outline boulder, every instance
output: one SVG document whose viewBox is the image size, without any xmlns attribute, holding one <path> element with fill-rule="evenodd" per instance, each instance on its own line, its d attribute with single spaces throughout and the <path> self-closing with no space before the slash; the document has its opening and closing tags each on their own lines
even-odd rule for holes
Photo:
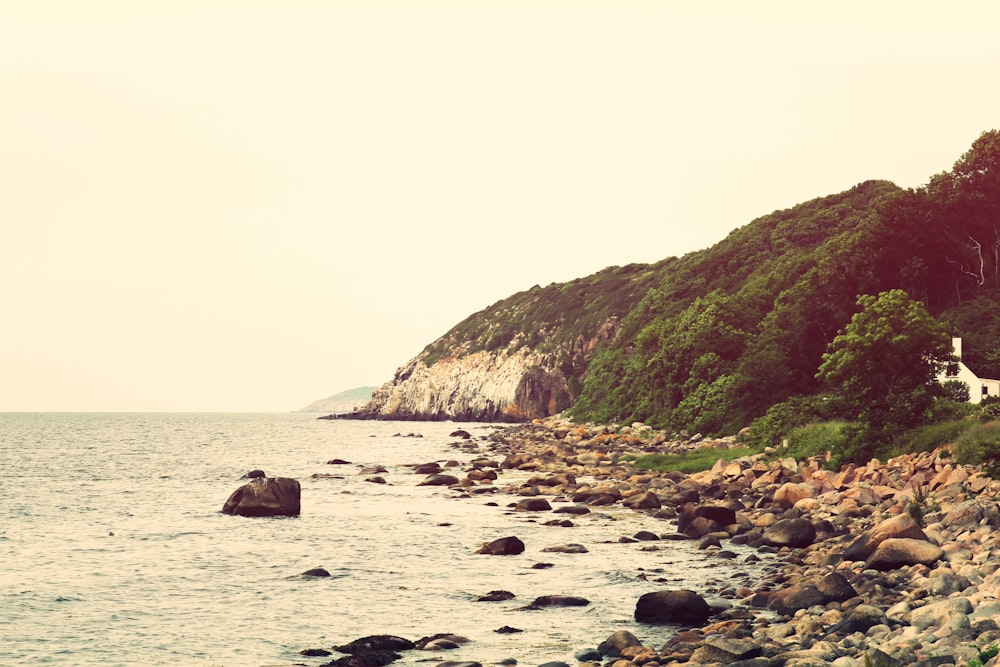
<svg viewBox="0 0 1000 667">
<path fill-rule="evenodd" d="M 552 508 L 549 502 L 545 498 L 535 497 L 521 499 L 515 506 L 515 511 L 550 511 Z"/>
<path fill-rule="evenodd" d="M 815 498 L 817 495 L 817 489 L 813 485 L 805 483 L 798 483 L 788 482 L 779 487 L 774 493 L 773 501 L 785 507 L 791 507 L 801 500 Z"/>
<path fill-rule="evenodd" d="M 957 597 L 932 602 L 911 612 L 908 619 L 910 624 L 920 630 L 936 627 L 943 627 L 950 621 L 960 616 L 966 616 L 974 611 L 970 601 L 963 597 Z"/>
<path fill-rule="evenodd" d="M 257 477 L 233 492 L 224 504 L 221 511 L 226 514 L 253 517 L 280 516 L 298 516 L 300 512 L 300 503 L 301 489 L 300 484 L 296 479 L 280 477 L 273 478 Z"/>
<path fill-rule="evenodd" d="M 514 536 L 510 536 L 495 540 L 485 544 L 475 552 L 476 554 L 497 555 L 516 555 L 522 553 L 525 549 L 524 543 L 518 538 Z"/>
<path fill-rule="evenodd" d="M 470 439 L 472 434 L 463 429 L 457 429 L 449 434 L 449 437 L 455 437 L 465 439 Z"/>
<path fill-rule="evenodd" d="M 986 518 L 990 525 L 996 525 L 998 518 L 998 508 L 996 502 L 989 502 L 978 498 L 974 498 L 960 503 L 950 509 L 941 521 L 946 525 L 953 527 L 964 526 L 977 526 Z"/>
<path fill-rule="evenodd" d="M 632 509 L 659 509 L 661 505 L 660 501 L 656 494 L 650 491 L 646 491 L 629 497 L 623 500 L 623 505 Z"/>
<path fill-rule="evenodd" d="M 400 654 L 390 650 L 374 650 L 372 651 L 353 654 L 342 657 L 325 664 L 324 667 L 383 667 L 401 658 Z"/>
<path fill-rule="evenodd" d="M 797 519 L 782 519 L 776 522 L 764 531 L 762 538 L 767 544 L 777 547 L 803 548 L 809 546 L 814 542 L 816 535 L 815 528 L 809 520 L 799 518 Z"/>
<path fill-rule="evenodd" d="M 636 647 L 641 646 L 640 640 L 633 634 L 626 630 L 618 630 L 610 636 L 597 647 L 598 652 L 602 655 L 610 657 L 619 657 L 623 649 L 631 647 Z"/>
<path fill-rule="evenodd" d="M 889 624 L 885 612 L 877 607 L 866 604 L 862 604 L 853 608 L 842 621 L 838 630 L 844 634 L 852 634 L 855 632 L 867 633 L 869 629 L 877 625 Z"/>
<path fill-rule="evenodd" d="M 247 479 L 262 478 L 267 476 L 264 471 L 259 469 L 255 469 L 246 473 L 243 478 Z"/>
<path fill-rule="evenodd" d="M 564 486 L 576 486 L 576 477 L 571 472 L 561 472 L 548 477 L 531 478 L 528 482 L 528 484 L 545 487 Z"/>
<path fill-rule="evenodd" d="M 338 652 L 349 654 L 367 653 L 372 651 L 385 650 L 393 651 L 400 650 L 411 650 L 416 647 L 415 643 L 407 639 L 391 635 L 372 635 L 354 640 L 348 644 L 334 647 Z"/>
<path fill-rule="evenodd" d="M 589 514 L 591 511 L 587 506 L 583 505 L 574 504 L 560 507 L 554 510 L 555 513 L 563 513 L 577 515 Z"/>
<path fill-rule="evenodd" d="M 816 588 L 825 596 L 825 602 L 843 602 L 859 595 L 855 589 L 843 575 L 838 572 L 831 572 L 821 578 L 816 583 Z"/>
<path fill-rule="evenodd" d="M 492 602 L 509 600 L 515 598 L 515 596 L 512 592 L 504 590 L 493 590 L 487 594 L 478 597 L 476 601 L 483 602 Z"/>
<path fill-rule="evenodd" d="M 712 613 L 711 607 L 701 596 L 691 590 L 666 590 L 647 593 L 641 596 L 637 602 L 634 614 L 635 620 L 642 623 L 676 625 L 697 625 L 702 623 L 710 617 Z"/>
<path fill-rule="evenodd" d="M 707 535 L 723 531 L 723 526 L 717 522 L 705 517 L 695 517 L 685 525 L 682 534 L 693 539 L 699 539 Z"/>
<path fill-rule="evenodd" d="M 941 548 L 928 541 L 906 538 L 890 538 L 881 542 L 866 562 L 866 567 L 877 570 L 884 571 L 917 564 L 931 565 L 941 559 L 944 553 Z"/>
<path fill-rule="evenodd" d="M 720 527 L 736 523 L 735 509 L 731 505 L 715 504 L 701 504 L 689 503 L 682 508 L 678 521 L 678 532 L 688 534 L 687 529 L 696 518 L 703 518 L 713 522 Z"/>
<path fill-rule="evenodd" d="M 701 646 L 696 649 L 691 657 L 691 661 L 697 664 L 718 663 L 725 665 L 731 665 L 739 661 L 752 659 L 761 656 L 763 652 L 763 648 L 752 640 L 721 637 L 709 637 L 703 641 Z"/>
<path fill-rule="evenodd" d="M 796 611 L 817 605 L 826 604 L 827 598 L 817 587 L 811 584 L 796 584 L 771 594 L 767 600 L 767 607 L 779 614 L 786 616 L 792 616 Z"/>
<path fill-rule="evenodd" d="M 326 664 L 338 667 L 380 667 L 386 665 L 402 657 L 394 651 L 414 649 L 416 645 L 411 641 L 400 637 L 389 635 L 374 635 L 354 640 L 348 644 L 334 647 L 338 652 L 350 654 Z"/>
<path fill-rule="evenodd" d="M 857 561 L 866 560 L 884 540 L 892 538 L 907 538 L 927 541 L 927 536 L 916 521 L 908 513 L 902 513 L 883 521 L 859 537 L 844 550 L 844 560 Z"/>
<path fill-rule="evenodd" d="M 459 484 L 460 480 L 456 477 L 452 475 L 442 474 L 430 474 L 416 486 L 451 486 Z"/>
</svg>

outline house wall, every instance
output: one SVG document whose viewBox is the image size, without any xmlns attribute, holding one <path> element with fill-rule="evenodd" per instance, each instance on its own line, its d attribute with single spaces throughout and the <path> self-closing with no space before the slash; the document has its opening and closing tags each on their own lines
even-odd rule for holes
<svg viewBox="0 0 1000 667">
<path fill-rule="evenodd" d="M 1000 396 L 1000 380 L 988 379 L 981 379 L 963 363 L 960 361 L 943 372 L 937 378 L 939 383 L 951 380 L 957 380 L 963 382 L 969 387 L 970 403 L 979 404 L 987 396 Z M 957 358 L 961 361 L 962 351 L 962 338 L 952 338 L 953 352 Z"/>
<path fill-rule="evenodd" d="M 959 362 L 949 370 L 957 371 L 953 374 L 948 374 L 947 370 L 938 376 L 938 383 L 957 380 L 964 383 L 969 387 L 970 403 L 978 404 L 982 401 L 983 382 L 963 363 Z M 998 382 L 995 391 L 1000 392 L 1000 382 Z"/>
</svg>

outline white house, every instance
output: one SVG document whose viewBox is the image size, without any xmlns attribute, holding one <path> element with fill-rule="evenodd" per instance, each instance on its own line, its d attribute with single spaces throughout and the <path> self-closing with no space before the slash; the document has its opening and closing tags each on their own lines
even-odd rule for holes
<svg viewBox="0 0 1000 667">
<path fill-rule="evenodd" d="M 1000 396 L 1000 380 L 980 378 L 962 362 L 962 338 L 953 337 L 953 354 L 959 359 L 957 363 L 949 364 L 946 368 L 937 378 L 940 383 L 957 380 L 966 384 L 969 388 L 970 397 L 969 402 L 976 404 L 980 403 L 986 396 Z"/>
</svg>

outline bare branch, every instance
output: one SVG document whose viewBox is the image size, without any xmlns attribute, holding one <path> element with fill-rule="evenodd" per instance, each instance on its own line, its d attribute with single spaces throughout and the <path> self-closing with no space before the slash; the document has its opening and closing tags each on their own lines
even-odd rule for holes
<svg viewBox="0 0 1000 667">
<path fill-rule="evenodd" d="M 969 273 L 977 279 L 977 283 L 980 287 L 985 284 L 984 270 L 985 266 L 984 258 L 982 252 L 982 244 L 969 235 L 968 237 L 972 244 L 969 248 L 975 250 L 978 258 L 979 270 L 978 275 Z"/>
</svg>

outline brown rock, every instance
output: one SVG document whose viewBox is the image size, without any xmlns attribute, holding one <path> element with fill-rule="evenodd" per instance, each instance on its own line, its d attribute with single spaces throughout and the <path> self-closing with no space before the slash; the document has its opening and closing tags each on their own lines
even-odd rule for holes
<svg viewBox="0 0 1000 667">
<path fill-rule="evenodd" d="M 771 594 L 767 599 L 767 606 L 777 613 L 787 616 L 792 616 L 796 611 L 816 605 L 821 605 L 827 602 L 826 596 L 815 586 L 807 584 L 803 585 L 794 585 Z"/>
<path fill-rule="evenodd" d="M 743 660 L 748 660 L 762 655 L 762 647 L 750 640 L 744 640 L 721 637 L 708 637 L 692 654 L 691 661 L 697 664 L 720 663 L 727 665 Z"/>
<path fill-rule="evenodd" d="M 697 625 L 702 623 L 711 616 L 711 609 L 705 600 L 695 592 L 687 590 L 664 590 L 645 594 L 640 597 L 635 608 L 634 617 L 637 622 L 655 624 Z"/>
<path fill-rule="evenodd" d="M 624 506 L 634 509 L 659 509 L 661 505 L 660 501 L 656 494 L 649 491 L 626 498 L 623 502 Z"/>
<path fill-rule="evenodd" d="M 617 657 L 621 655 L 623 650 L 629 647 L 636 647 L 641 646 L 640 640 L 633 634 L 626 630 L 619 630 L 614 633 L 604 641 L 597 647 L 598 652 L 609 657 Z"/>
<path fill-rule="evenodd" d="M 773 546 L 780 547 L 801 548 L 811 545 L 817 536 L 814 526 L 808 519 L 783 519 L 776 522 L 765 530 L 762 536 L 764 541 Z"/>
<path fill-rule="evenodd" d="M 222 512 L 226 514 L 254 517 L 277 516 L 298 516 L 300 512 L 300 484 L 296 479 L 282 477 L 272 478 L 257 477 L 233 492 L 223 506 Z"/>
<path fill-rule="evenodd" d="M 917 523 L 909 514 L 903 513 L 883 521 L 857 539 L 845 549 L 844 556 L 846 560 L 857 561 L 866 560 L 884 540 L 894 538 L 905 538 L 926 541 L 927 536 Z"/>
<path fill-rule="evenodd" d="M 866 567 L 884 571 L 917 564 L 930 565 L 938 561 L 943 555 L 943 549 L 927 541 L 907 538 L 890 538 L 881 542 L 866 562 Z"/>
<path fill-rule="evenodd" d="M 450 486 L 459 484 L 460 480 L 456 477 L 452 475 L 442 474 L 430 474 L 416 486 Z"/>
<path fill-rule="evenodd" d="M 516 555 L 522 553 L 525 549 L 524 543 L 518 538 L 514 536 L 508 536 L 485 544 L 475 552 L 476 554 L 497 555 Z"/>
<path fill-rule="evenodd" d="M 517 511 L 548 511 L 552 509 L 550 503 L 544 498 L 537 497 L 535 498 L 527 498 L 520 501 L 516 504 L 515 509 Z"/>
<path fill-rule="evenodd" d="M 773 498 L 774 502 L 786 507 L 794 506 L 799 501 L 808 498 L 815 498 L 817 491 L 816 487 L 806 483 L 786 483 L 776 490 Z"/>
</svg>

